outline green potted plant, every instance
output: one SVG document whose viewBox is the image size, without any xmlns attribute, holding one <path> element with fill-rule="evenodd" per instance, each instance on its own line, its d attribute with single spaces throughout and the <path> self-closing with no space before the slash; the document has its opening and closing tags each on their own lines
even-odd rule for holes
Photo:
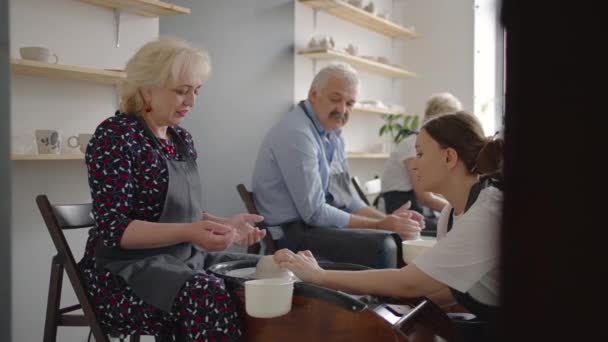
<svg viewBox="0 0 608 342">
<path fill-rule="evenodd" d="M 419 117 L 415 115 L 386 114 L 385 114 L 384 117 L 385 123 L 381 127 L 379 131 L 379 136 L 390 135 L 391 139 L 395 145 L 400 143 L 404 139 L 408 136 L 415 133 L 418 128 L 419 124 Z"/>
</svg>

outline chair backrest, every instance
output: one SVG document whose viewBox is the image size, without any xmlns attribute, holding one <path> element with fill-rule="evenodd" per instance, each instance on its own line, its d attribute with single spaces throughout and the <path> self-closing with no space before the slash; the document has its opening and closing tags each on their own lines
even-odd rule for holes
<svg viewBox="0 0 608 342">
<path fill-rule="evenodd" d="M 75 260 L 63 233 L 62 229 L 75 229 L 91 227 L 95 224 L 91 214 L 92 206 L 90 203 L 82 204 L 60 205 L 51 205 L 46 195 L 37 195 L 36 201 L 47 228 L 58 253 L 62 257 L 66 258 L 66 264 L 72 263 L 76 264 Z"/>
<path fill-rule="evenodd" d="M 247 210 L 251 214 L 260 215 L 255 205 L 253 193 L 248 190 L 244 184 L 237 184 L 237 190 Z M 262 241 L 265 247 L 264 254 L 273 254 L 277 249 L 276 245 L 264 221 L 257 224 L 258 228 L 266 230 L 266 235 Z M 248 248 L 248 253 L 259 254 L 261 250 L 262 244 L 256 244 Z"/>
<path fill-rule="evenodd" d="M 83 204 L 59 205 L 52 206 L 56 218 L 61 229 L 69 229 L 90 228 L 95 224 L 91 214 L 92 210 L 92 203 L 85 203 Z"/>
<path fill-rule="evenodd" d="M 353 185 L 353 186 L 361 199 L 365 204 L 369 206 L 371 204 L 370 203 L 362 189 L 362 188 L 359 183 L 357 178 L 355 177 L 351 177 L 351 181 Z"/>
<path fill-rule="evenodd" d="M 72 310 L 59 309 L 59 298 L 49 298 L 49 303 L 57 307 L 47 307 L 47 325 L 52 324 L 56 334 L 56 325 L 79 326 L 86 325 L 90 326 L 96 341 L 109 341 L 101 327 L 94 312 L 93 307 L 86 293 L 77 264 L 63 232 L 64 229 L 74 229 L 91 227 L 95 224 L 91 214 L 92 204 L 56 205 L 51 205 L 46 195 L 37 195 L 36 201 L 47 228 L 57 251 L 57 255 L 53 259 L 53 264 L 49 296 L 60 297 L 62 276 L 64 269 L 71 283 L 85 316 L 69 315 L 70 320 L 62 319 L 63 314 Z M 48 322 L 49 315 L 58 321 L 56 322 Z M 45 327 L 45 335 L 47 335 L 47 327 Z M 59 274 L 53 274 L 56 269 Z M 54 283 L 55 279 L 59 284 Z"/>
</svg>

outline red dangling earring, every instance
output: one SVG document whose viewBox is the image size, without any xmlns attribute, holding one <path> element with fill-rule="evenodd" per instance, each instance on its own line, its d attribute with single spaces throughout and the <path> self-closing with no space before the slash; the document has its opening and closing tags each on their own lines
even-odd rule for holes
<svg viewBox="0 0 608 342">
<path fill-rule="evenodd" d="M 152 110 L 151 106 L 147 105 L 146 105 L 144 109 L 144 110 L 146 113 L 150 113 Z"/>
</svg>

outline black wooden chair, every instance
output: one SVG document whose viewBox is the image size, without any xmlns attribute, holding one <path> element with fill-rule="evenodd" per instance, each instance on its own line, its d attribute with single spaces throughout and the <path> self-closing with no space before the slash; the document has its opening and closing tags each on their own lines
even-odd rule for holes
<svg viewBox="0 0 608 342">
<path fill-rule="evenodd" d="M 270 232 L 264 222 L 261 222 L 256 225 L 258 228 L 266 230 L 266 234 L 263 240 L 258 243 L 253 245 L 248 248 L 248 253 L 253 254 L 265 254 L 263 255 L 273 254 L 277 249 L 276 243 L 272 237 Z M 254 200 L 253 193 L 248 190 L 244 184 L 237 184 L 237 190 L 247 210 L 250 214 L 254 214 L 259 215 Z"/>
<path fill-rule="evenodd" d="M 55 342 L 57 338 L 57 331 L 59 326 L 78 327 L 90 327 L 91 333 L 97 342 L 110 342 L 108 336 L 103 330 L 95 314 L 93 306 L 86 293 L 77 264 L 62 230 L 87 228 L 92 227 L 94 223 L 91 213 L 92 206 L 90 203 L 84 204 L 62 205 L 51 205 L 46 195 L 37 195 L 36 201 L 47 228 L 57 251 L 52 260 L 49 290 L 43 342 Z M 77 297 L 79 304 L 60 308 L 64 270 L 66 272 Z M 141 336 L 133 335 L 129 337 L 131 342 L 139 342 Z M 84 314 L 73 314 L 81 309 Z"/>
</svg>

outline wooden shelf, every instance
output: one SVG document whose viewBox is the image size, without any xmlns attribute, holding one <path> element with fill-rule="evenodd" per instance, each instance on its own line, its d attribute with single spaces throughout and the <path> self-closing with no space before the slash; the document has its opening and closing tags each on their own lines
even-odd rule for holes
<svg viewBox="0 0 608 342">
<path fill-rule="evenodd" d="M 378 153 L 358 152 L 347 152 L 347 157 L 350 159 L 385 159 L 389 157 L 389 153 Z"/>
<path fill-rule="evenodd" d="M 383 108 L 367 106 L 362 106 L 359 105 L 355 106 L 353 111 L 354 113 L 365 114 L 387 115 L 390 114 L 405 115 L 405 113 L 397 112 L 391 110 L 391 109 L 387 108 Z"/>
<path fill-rule="evenodd" d="M 11 160 L 16 161 L 53 161 L 74 160 L 84 160 L 84 154 L 11 154 Z"/>
<path fill-rule="evenodd" d="M 128 11 L 143 16 L 153 17 L 166 16 L 181 14 L 190 14 L 191 10 L 188 8 L 156 0 L 81 0 L 81 1 L 104 7 L 118 9 Z"/>
<path fill-rule="evenodd" d="M 77 66 L 73 66 L 47 63 L 35 61 L 19 59 L 11 59 L 11 68 L 14 73 L 20 75 L 35 76 L 58 79 L 64 79 L 84 81 L 108 84 L 118 84 L 126 78 L 126 73 L 121 71 L 98 69 L 89 68 Z"/>
<path fill-rule="evenodd" d="M 360 70 L 371 72 L 394 78 L 406 78 L 415 77 L 416 74 L 401 68 L 386 64 L 334 50 L 326 49 L 315 49 L 317 50 L 304 49 L 297 54 L 316 60 L 338 60 L 347 63 Z"/>
<path fill-rule="evenodd" d="M 315 9 L 324 11 L 334 16 L 376 32 L 395 38 L 414 38 L 418 35 L 413 31 L 385 19 L 381 18 L 355 6 L 351 5 L 346 1 L 342 0 L 299 0 L 299 2 Z"/>
</svg>

